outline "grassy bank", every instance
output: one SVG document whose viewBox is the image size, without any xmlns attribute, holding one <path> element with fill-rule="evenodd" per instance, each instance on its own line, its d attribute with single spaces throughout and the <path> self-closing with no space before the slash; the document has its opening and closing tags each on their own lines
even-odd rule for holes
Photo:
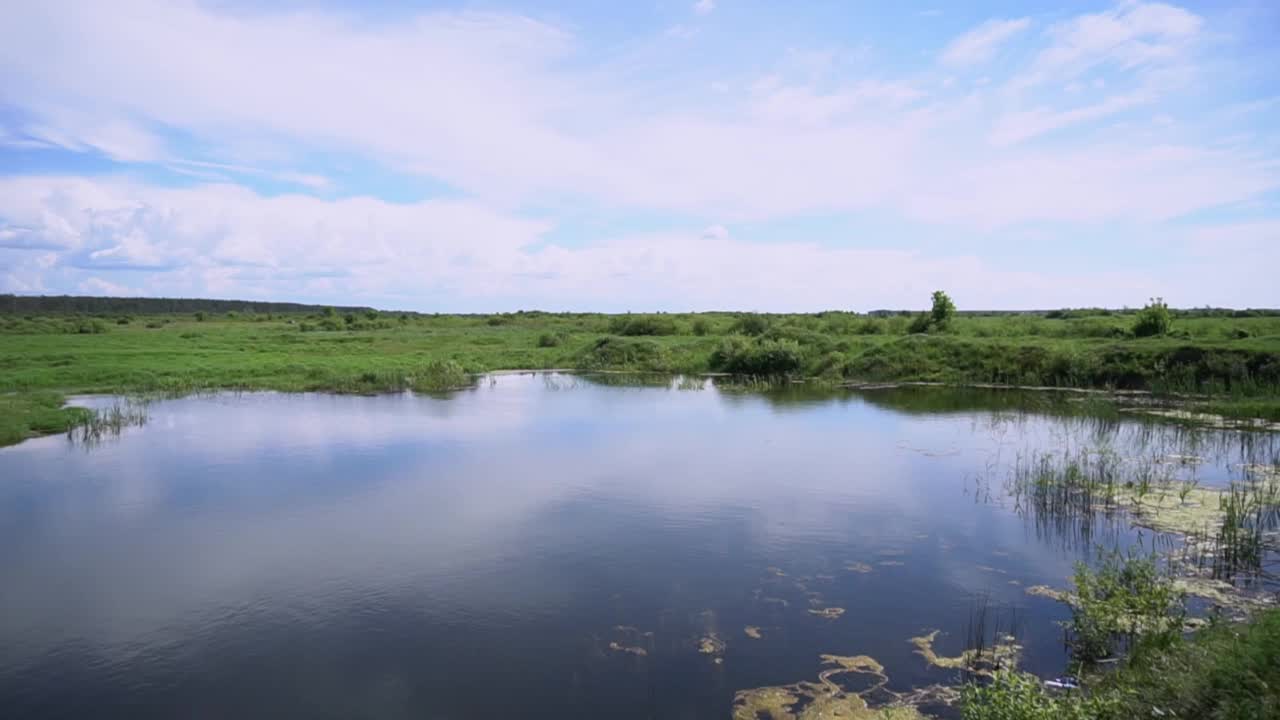
<svg viewBox="0 0 1280 720">
<path fill-rule="evenodd" d="M 942 327 L 921 323 L 918 315 L 832 312 L 802 315 L 752 315 L 728 313 L 633 315 L 522 313 L 495 315 L 422 315 L 367 311 L 328 312 L 318 309 L 286 313 L 188 312 L 149 315 L 95 314 L 0 315 L 0 393 L 6 394 L 5 441 L 57 427 L 66 413 L 50 415 L 50 395 L 35 392 L 171 392 L 223 388 L 368 392 L 440 385 L 433 378 L 447 362 L 448 373 L 524 368 L 569 368 L 819 376 L 835 381 L 929 380 L 1213 393 L 1216 413 L 1280 418 L 1280 317 L 1264 313 L 1208 312 L 1176 315 L 1169 333 L 1154 337 L 1135 337 L 1133 314 L 1104 311 L 1075 311 L 1044 314 L 957 315 Z"/>
</svg>

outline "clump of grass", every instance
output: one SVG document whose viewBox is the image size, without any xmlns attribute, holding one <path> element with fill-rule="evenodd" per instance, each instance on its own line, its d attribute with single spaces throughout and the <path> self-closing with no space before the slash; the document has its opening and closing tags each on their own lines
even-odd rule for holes
<svg viewBox="0 0 1280 720">
<path fill-rule="evenodd" d="M 108 408 L 94 410 L 80 416 L 75 424 L 68 429 L 68 437 L 76 442 L 92 446 L 110 437 L 117 437 L 126 429 L 132 427 L 140 427 L 146 424 L 148 417 L 145 402 L 129 400 L 122 403 L 116 403 Z"/>
<path fill-rule="evenodd" d="M 65 406 L 65 396 L 49 391 L 32 392 L 0 395 L 0 445 L 10 445 L 35 436 L 66 432 L 88 418 L 92 412 L 85 408 Z"/>
</svg>

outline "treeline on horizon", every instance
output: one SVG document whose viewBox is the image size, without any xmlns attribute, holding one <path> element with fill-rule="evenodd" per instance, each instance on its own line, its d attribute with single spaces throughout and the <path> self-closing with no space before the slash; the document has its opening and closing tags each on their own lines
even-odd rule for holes
<svg viewBox="0 0 1280 720">
<path fill-rule="evenodd" d="M 126 314 L 149 315 L 182 314 L 201 312 L 210 313 L 295 314 L 304 315 L 323 313 L 329 307 L 338 313 L 366 313 L 379 310 L 368 306 L 332 306 L 302 303 L 194 298 L 163 298 L 57 295 L 52 296 L 0 294 L 0 313 L 16 315 L 117 315 Z M 1009 316 L 1032 315 L 1056 319 L 1132 314 L 1138 312 L 1136 308 L 1113 309 L 1094 307 L 1032 310 L 959 310 L 957 316 Z M 1243 309 L 1205 307 L 1201 308 L 1169 308 L 1175 317 L 1280 317 L 1280 308 L 1247 308 Z M 556 312 L 536 310 L 523 310 L 506 313 L 428 313 L 394 310 L 381 310 L 396 314 L 423 315 L 530 315 L 573 316 L 629 313 Z M 877 309 L 862 313 L 845 310 L 832 310 L 809 313 L 765 313 L 761 314 L 824 316 L 834 314 L 859 314 L 871 317 L 913 316 L 919 311 Z M 707 312 L 739 314 L 733 311 L 721 310 Z M 640 314 L 663 315 L 669 313 L 657 312 Z"/>
</svg>

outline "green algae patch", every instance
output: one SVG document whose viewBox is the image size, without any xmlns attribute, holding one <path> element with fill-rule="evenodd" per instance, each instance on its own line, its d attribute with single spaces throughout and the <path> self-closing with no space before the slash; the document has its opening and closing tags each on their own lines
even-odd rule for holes
<svg viewBox="0 0 1280 720">
<path fill-rule="evenodd" d="M 950 657 L 939 655 L 932 646 L 941 631 L 935 630 L 923 636 L 910 638 L 909 642 L 916 646 L 916 653 L 922 656 L 928 664 L 941 668 L 960 669 L 977 675 L 992 676 L 996 670 L 1016 668 L 1022 649 L 1013 636 L 1003 635 L 992 646 L 981 649 L 968 648 L 959 655 Z"/>
<path fill-rule="evenodd" d="M 1033 585 L 1025 588 L 1024 592 L 1028 595 L 1047 598 L 1057 601 L 1069 604 L 1073 602 L 1073 596 L 1068 591 L 1056 589 L 1046 585 Z"/>
<path fill-rule="evenodd" d="M 642 631 L 635 627 L 626 625 L 618 625 L 611 629 L 615 638 L 608 643 L 607 648 L 614 653 L 625 654 L 640 657 L 646 657 L 649 653 L 649 649 L 645 647 L 646 643 L 651 646 L 654 634 L 652 631 Z"/>
<path fill-rule="evenodd" d="M 699 642 L 698 649 L 700 653 L 708 655 L 719 656 L 724 653 L 726 646 L 725 642 L 715 633 L 711 632 L 701 638 Z"/>
<path fill-rule="evenodd" d="M 647 656 L 648 652 L 645 648 L 637 646 L 627 646 L 615 641 L 611 641 L 608 646 L 611 651 L 631 654 L 642 657 Z"/>
<path fill-rule="evenodd" d="M 744 629 L 744 633 L 748 638 L 755 639 L 762 639 L 763 636 L 761 628 L 757 626 L 746 626 Z"/>
<path fill-rule="evenodd" d="M 827 608 L 815 609 L 809 609 L 808 612 L 813 615 L 826 619 L 838 619 L 846 612 L 844 608 L 838 607 L 825 607 Z"/>
<path fill-rule="evenodd" d="M 820 671 L 816 681 L 805 681 L 783 686 L 772 686 L 739 691 L 735 696 L 732 717 L 736 720 L 923 720 L 923 716 L 907 698 L 886 690 L 888 679 L 881 664 L 869 655 L 845 656 L 825 654 L 820 656 L 824 669 Z M 848 691 L 834 680 L 841 675 L 862 675 L 873 681 L 869 687 L 859 692 Z M 895 699 L 890 704 L 872 708 L 866 698 L 876 692 L 884 692 Z"/>
</svg>

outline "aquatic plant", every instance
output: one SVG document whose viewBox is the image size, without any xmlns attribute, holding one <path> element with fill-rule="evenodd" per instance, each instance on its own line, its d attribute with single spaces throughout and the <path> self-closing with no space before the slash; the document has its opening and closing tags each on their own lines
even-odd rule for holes
<svg viewBox="0 0 1280 720">
<path fill-rule="evenodd" d="M 1130 647 L 1140 638 L 1149 639 L 1182 633 L 1186 612 L 1182 594 L 1168 574 L 1161 571 L 1153 557 L 1111 553 L 1103 555 L 1095 569 L 1078 562 L 1074 577 L 1075 590 L 1071 604 L 1072 614 L 1068 635 L 1073 657 L 1087 666 L 1110 656 L 1121 646 Z"/>
<path fill-rule="evenodd" d="M 68 438 L 75 442 L 91 446 L 111 437 L 119 436 L 126 428 L 144 426 L 148 418 L 145 400 L 127 400 L 122 403 L 118 402 L 107 408 L 94 410 L 80 417 L 68 430 Z"/>
</svg>

